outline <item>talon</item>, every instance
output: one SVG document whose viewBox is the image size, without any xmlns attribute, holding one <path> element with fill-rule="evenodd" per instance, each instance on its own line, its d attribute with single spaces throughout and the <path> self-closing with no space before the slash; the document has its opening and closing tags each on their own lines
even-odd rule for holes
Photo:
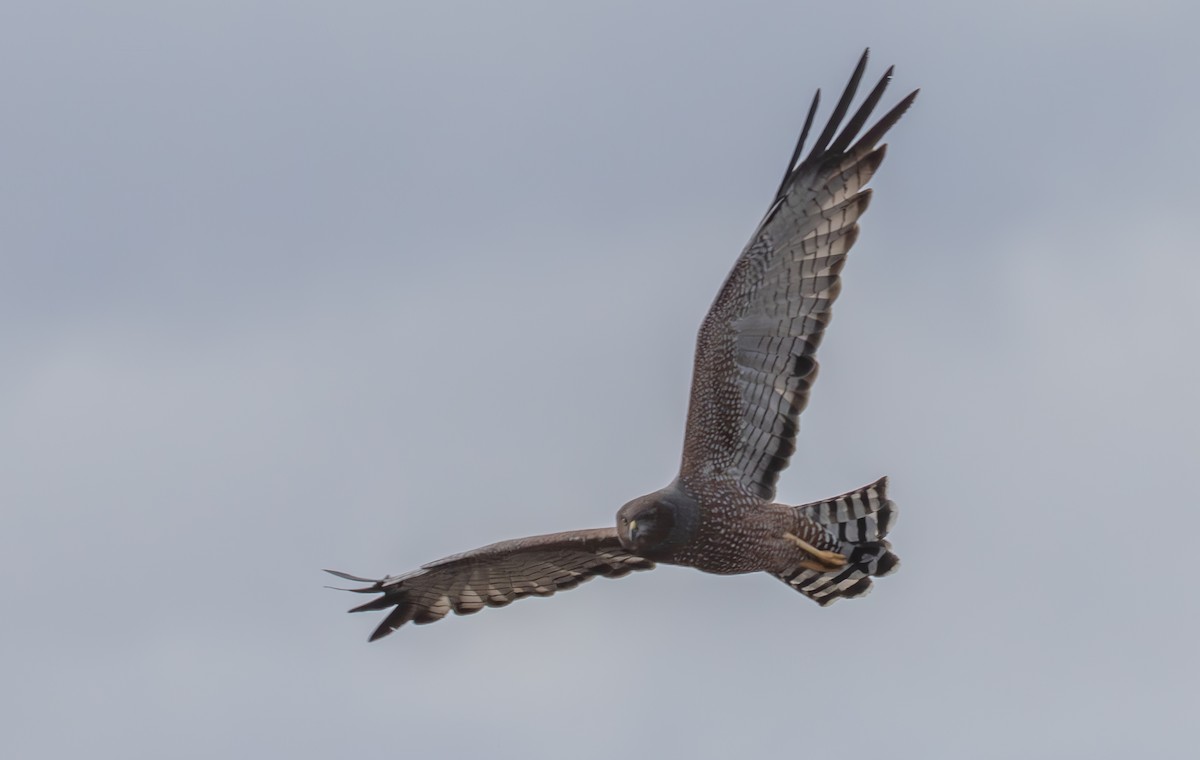
<svg viewBox="0 0 1200 760">
<path fill-rule="evenodd" d="M 790 533 L 784 533 L 783 537 L 796 545 L 812 557 L 812 561 L 804 561 L 797 564 L 808 569 L 824 572 L 844 566 L 846 562 L 846 557 L 840 553 L 818 549 L 802 539 Z"/>
</svg>

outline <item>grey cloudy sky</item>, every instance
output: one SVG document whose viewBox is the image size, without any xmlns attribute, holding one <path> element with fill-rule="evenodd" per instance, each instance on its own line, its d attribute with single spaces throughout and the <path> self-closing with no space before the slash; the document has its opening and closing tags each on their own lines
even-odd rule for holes
<svg viewBox="0 0 1200 760">
<path fill-rule="evenodd" d="M 0 755 L 17 758 L 240 757 L 732 757 L 1061 758 L 1192 757 L 1200 599 L 1194 584 L 1199 411 L 1196 91 L 1198 10 L 1185 2 L 887 3 L 239 3 L 8 3 L 0 12 L 0 568 L 4 575 Z M 842 492 L 888 473 L 902 516 L 892 537 L 905 566 L 867 598 L 821 610 L 769 577 L 718 578 L 672 567 L 364 642 L 378 616 L 345 616 L 351 597 L 323 589 L 322 566 L 379 575 L 506 537 L 607 524 L 622 502 L 669 481 L 677 464 L 695 328 L 774 189 L 813 89 L 840 91 L 864 46 L 874 50 L 869 77 L 897 64 L 890 103 L 917 86 L 923 95 L 896 128 L 821 356 L 822 370 L 780 498 L 798 503 Z"/>
</svg>

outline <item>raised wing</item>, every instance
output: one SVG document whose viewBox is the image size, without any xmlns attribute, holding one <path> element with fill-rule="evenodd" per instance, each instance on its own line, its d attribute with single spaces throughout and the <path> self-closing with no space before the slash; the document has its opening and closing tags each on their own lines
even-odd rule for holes
<svg viewBox="0 0 1200 760">
<path fill-rule="evenodd" d="M 846 89 L 808 156 L 800 160 L 819 100 L 817 91 L 792 157 L 771 206 L 719 292 L 699 331 L 680 479 L 694 491 L 701 491 L 715 481 L 732 482 L 737 489 L 771 501 L 776 483 L 794 450 L 799 418 L 817 372 L 816 352 L 840 289 L 839 273 L 858 233 L 857 220 L 867 207 L 871 191 L 862 189 L 884 158 L 884 146 L 875 146 L 917 97 L 915 90 L 858 138 L 892 75 L 891 67 L 838 134 L 868 61 L 865 51 Z"/>
<path fill-rule="evenodd" d="M 654 563 L 622 549 L 615 527 L 541 535 L 501 542 L 431 562 L 412 572 L 379 580 L 363 578 L 336 571 L 326 571 L 345 579 L 373 584 L 368 587 L 349 590 L 359 593 L 381 593 L 381 597 L 349 610 L 353 612 L 394 608 L 370 636 L 371 641 L 384 637 L 408 622 L 423 624 L 440 620 L 452 611 L 462 615 L 471 614 L 485 607 L 500 607 L 526 596 L 548 596 L 599 576 L 614 578 L 624 576 L 632 571 L 653 569 Z"/>
</svg>

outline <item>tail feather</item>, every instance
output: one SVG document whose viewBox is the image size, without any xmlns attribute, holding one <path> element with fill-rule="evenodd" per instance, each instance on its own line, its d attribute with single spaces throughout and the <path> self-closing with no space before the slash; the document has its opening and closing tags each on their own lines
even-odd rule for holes
<svg viewBox="0 0 1200 760">
<path fill-rule="evenodd" d="M 801 520 L 817 528 L 827 540 L 819 548 L 836 551 L 848 557 L 845 566 L 826 572 L 799 566 L 772 574 L 821 605 L 826 606 L 842 598 L 853 598 L 868 594 L 872 587 L 872 577 L 882 577 L 892 572 L 899 566 L 899 559 L 891 550 L 891 545 L 885 538 L 895 521 L 896 507 L 886 496 L 887 480 L 885 476 L 874 483 L 847 494 L 794 508 Z"/>
</svg>

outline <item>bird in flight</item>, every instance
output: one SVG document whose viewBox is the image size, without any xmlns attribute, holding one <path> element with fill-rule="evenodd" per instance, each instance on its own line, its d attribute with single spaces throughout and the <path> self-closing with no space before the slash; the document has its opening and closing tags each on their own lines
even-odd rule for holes
<svg viewBox="0 0 1200 760">
<path fill-rule="evenodd" d="M 865 51 L 830 117 L 806 156 L 803 151 L 820 100 L 818 89 L 779 187 L 766 213 L 720 289 L 699 330 L 680 472 L 673 482 L 620 508 L 614 526 L 541 535 L 505 541 L 431 562 L 414 571 L 377 580 L 329 570 L 341 578 L 370 585 L 349 590 L 378 596 L 350 611 L 391 610 L 369 638 L 374 642 L 410 622 L 421 624 L 438 621 L 452 611 L 466 615 L 528 596 L 548 596 L 597 576 L 618 577 L 665 562 L 718 574 L 769 572 L 822 606 L 869 592 L 873 577 L 886 575 L 899 565 L 886 537 L 897 510 L 886 494 L 887 478 L 831 499 L 797 506 L 774 503 L 775 484 L 794 451 L 799 419 L 818 371 L 816 354 L 841 286 L 840 274 L 872 194 L 865 186 L 883 161 L 886 147 L 878 143 L 914 101 L 919 91 L 911 92 L 863 132 L 891 77 L 891 67 L 842 126 L 868 62 Z"/>
</svg>

